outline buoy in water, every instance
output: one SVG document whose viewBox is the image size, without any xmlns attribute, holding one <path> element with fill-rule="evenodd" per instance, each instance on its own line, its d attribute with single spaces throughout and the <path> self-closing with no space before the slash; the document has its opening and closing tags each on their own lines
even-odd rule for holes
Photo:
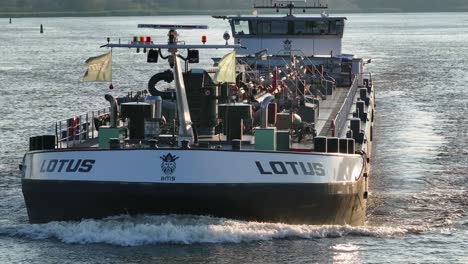
<svg viewBox="0 0 468 264">
<path fill-rule="evenodd" d="M 10 16 L 9 20 L 9 24 L 12 24 L 12 18 Z"/>
<path fill-rule="evenodd" d="M 43 34 L 44 33 L 43 26 L 41 23 L 40 28 L 40 33 Z"/>
</svg>

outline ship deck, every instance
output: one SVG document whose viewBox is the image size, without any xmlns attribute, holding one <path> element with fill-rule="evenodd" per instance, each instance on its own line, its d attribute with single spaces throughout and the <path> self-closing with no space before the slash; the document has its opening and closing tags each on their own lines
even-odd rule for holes
<svg viewBox="0 0 468 264">
<path fill-rule="evenodd" d="M 328 136 L 330 132 L 330 128 L 331 122 L 334 118 L 340 109 L 347 96 L 347 94 L 350 88 L 348 87 L 338 87 L 333 90 L 333 96 L 326 97 L 328 98 L 320 102 L 320 114 L 318 120 L 315 125 L 316 130 L 318 135 L 324 136 Z"/>
<path fill-rule="evenodd" d="M 326 99 L 320 101 L 319 113 L 317 121 L 315 123 L 315 128 L 318 136 L 331 136 L 331 122 L 336 116 L 347 97 L 351 87 L 335 87 L 333 91 L 332 95 L 328 95 Z M 89 132 L 85 140 L 68 140 L 61 142 L 61 149 L 80 148 L 99 148 L 99 143 L 98 136 L 95 135 L 100 133 L 95 131 L 94 133 Z M 225 135 L 219 134 L 218 135 L 208 136 L 200 136 L 199 141 L 200 145 L 211 148 L 216 148 L 231 149 L 231 143 Z M 244 150 L 255 149 L 255 138 L 253 135 L 244 134 L 241 141 L 242 147 Z M 313 149 L 313 143 L 311 139 L 306 139 L 300 142 L 291 142 L 291 149 Z M 344 136 L 346 132 L 346 128 L 336 132 L 336 136 Z M 161 137 L 165 139 L 164 142 L 170 141 L 171 135 L 161 135 Z M 131 144 L 127 141 L 125 147 L 134 147 L 139 144 Z M 167 144 L 162 143 L 162 147 L 167 147 Z"/>
</svg>

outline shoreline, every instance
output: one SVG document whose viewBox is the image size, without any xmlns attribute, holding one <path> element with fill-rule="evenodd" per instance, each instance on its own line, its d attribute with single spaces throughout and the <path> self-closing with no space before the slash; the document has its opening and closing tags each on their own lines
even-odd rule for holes
<svg viewBox="0 0 468 264">
<path fill-rule="evenodd" d="M 14 18 L 23 18 L 46 17 L 99 17 L 122 16 L 122 17 L 129 16 L 170 16 L 193 15 L 225 15 L 232 14 L 232 11 L 228 10 L 201 10 L 199 11 L 187 10 L 186 11 L 180 10 L 116 10 L 109 11 L 103 11 L 81 12 L 70 11 L 58 12 L 0 12 L 0 18 L 7 18 L 9 17 Z M 240 10 L 236 13 L 246 14 L 251 13 L 249 10 Z"/>
<path fill-rule="evenodd" d="M 110 11 L 77 12 L 72 11 L 54 12 L 0 12 L 0 18 L 23 18 L 46 17 L 99 17 L 122 16 L 122 17 L 129 16 L 162 16 L 205 15 L 211 16 L 212 15 L 233 15 L 232 10 L 201 10 L 197 11 L 189 10 L 185 11 L 179 10 L 159 10 L 155 11 L 149 10 L 114 10 Z M 331 9 L 329 13 L 334 14 L 344 13 L 353 14 L 389 13 L 459 13 L 468 12 L 468 6 L 459 10 L 433 11 L 404 11 L 400 9 L 377 9 L 355 10 L 335 10 Z M 238 10 L 234 14 L 251 15 L 253 10 Z"/>
</svg>

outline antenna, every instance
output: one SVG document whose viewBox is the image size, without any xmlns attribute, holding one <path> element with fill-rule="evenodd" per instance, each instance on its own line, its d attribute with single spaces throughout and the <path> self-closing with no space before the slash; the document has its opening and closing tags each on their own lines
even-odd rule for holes
<svg viewBox="0 0 468 264">
<path fill-rule="evenodd" d="M 185 29 L 189 30 L 196 29 L 208 29 L 208 26 L 206 25 L 186 25 L 166 24 L 138 24 L 138 28 L 142 28 L 161 29 Z"/>
<path fill-rule="evenodd" d="M 178 35 L 177 30 L 180 29 L 184 30 L 185 29 L 190 29 L 188 30 L 197 29 L 208 29 L 208 25 L 187 25 L 167 24 L 138 24 L 138 28 L 162 29 L 164 29 L 169 30 L 168 37 L 169 37 L 168 42 L 169 45 L 177 44 L 178 40 L 177 39 Z"/>
<path fill-rule="evenodd" d="M 169 39 L 167 44 L 156 44 L 151 41 L 138 41 L 138 39 L 128 44 L 120 44 L 120 40 L 118 44 L 108 42 L 107 44 L 101 46 L 101 47 L 116 48 L 136 48 L 138 53 L 138 49 L 167 49 L 173 51 L 179 49 L 219 49 L 232 48 L 236 49 L 243 48 L 240 44 L 230 45 L 214 45 L 196 44 L 188 45 L 177 42 L 177 34 L 176 29 L 208 29 L 208 25 L 187 25 L 165 24 L 138 24 L 138 28 L 164 29 L 169 30 L 169 34 L 168 32 Z M 229 33 L 225 38 L 229 37 Z M 202 40 L 203 42 L 203 35 Z"/>
</svg>

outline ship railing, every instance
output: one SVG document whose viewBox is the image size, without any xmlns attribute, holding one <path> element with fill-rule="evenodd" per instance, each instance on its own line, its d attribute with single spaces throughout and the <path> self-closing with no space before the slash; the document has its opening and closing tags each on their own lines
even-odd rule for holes
<svg viewBox="0 0 468 264">
<path fill-rule="evenodd" d="M 302 60 L 305 61 L 307 60 L 308 63 L 304 63 L 305 67 L 307 67 L 310 72 L 312 72 L 317 73 L 320 79 L 321 85 L 325 90 L 328 90 L 329 87 L 333 87 L 336 85 L 336 81 L 334 78 L 327 74 L 326 75 L 316 67 L 316 65 L 311 61 L 309 57 L 302 57 Z M 310 64 L 310 68 L 309 66 Z"/>
<path fill-rule="evenodd" d="M 256 67 L 254 68 L 249 65 L 246 61 L 242 59 L 238 59 L 240 63 L 244 65 L 246 68 L 245 74 L 246 74 L 247 79 L 260 81 L 262 75 L 265 75 L 268 71 L 265 69 L 261 70 Z"/>
<path fill-rule="evenodd" d="M 322 72 L 318 70 L 318 69 L 315 65 L 305 53 L 301 50 L 291 50 L 297 52 L 301 54 L 292 54 L 291 52 L 291 58 L 298 58 L 303 62 L 303 66 L 305 66 L 309 71 L 310 72 L 317 72 L 321 80 L 326 80 L 326 78 Z M 282 51 L 284 54 L 283 50 L 280 50 L 277 54 L 278 56 Z M 282 58 L 285 63 L 287 62 Z M 306 62 L 307 60 L 308 64 L 304 62 Z M 310 66 L 310 67 L 308 66 L 309 64 Z"/>
<path fill-rule="evenodd" d="M 312 62 L 309 58 L 302 56 L 297 56 L 295 55 L 291 57 L 291 60 L 287 60 L 283 57 L 281 57 L 282 63 L 284 66 L 280 68 L 282 71 L 290 73 L 297 75 L 304 80 L 307 80 L 311 78 L 315 79 L 320 82 L 317 84 L 322 88 L 321 91 L 326 91 L 330 88 L 333 88 L 336 82 L 331 76 L 324 76 L 317 68 Z M 246 69 L 246 77 L 251 80 L 255 80 L 261 83 L 262 79 L 268 79 L 271 72 L 274 69 L 269 65 L 265 68 L 258 69 L 255 64 L 253 68 L 246 62 L 238 57 L 238 62 L 245 65 Z M 311 97 L 306 93 L 301 92 L 301 89 L 298 89 L 299 85 L 296 78 L 296 81 L 290 82 L 285 88 L 291 93 L 304 98 L 307 102 L 311 102 Z M 312 77 L 304 72 L 304 71 L 315 74 Z M 307 59 L 309 63 L 305 63 Z M 299 68 L 296 66 L 300 64 Z M 297 63 L 293 63 L 294 60 Z M 326 98 L 323 95 L 322 98 Z"/>
<path fill-rule="evenodd" d="M 300 91 L 297 79 L 293 79 L 295 80 L 290 80 L 289 84 L 293 83 L 293 87 L 289 87 L 289 85 L 285 85 L 285 87 L 284 88 L 288 90 L 291 94 L 295 94 L 300 96 L 304 98 L 307 102 L 308 100 L 309 99 L 305 97 L 305 94 Z M 281 68 L 280 69 L 285 72 L 288 70 L 289 70 L 291 74 L 293 71 L 297 71 L 294 73 L 299 74 L 299 73 L 296 69 L 292 69 L 293 64 L 292 66 L 291 62 L 286 61 L 282 56 L 281 58 L 284 66 Z M 301 76 L 299 77 L 303 77 L 305 76 Z M 280 80 L 281 82 L 284 80 Z M 292 88 L 294 88 L 294 92 L 293 90 Z M 287 67 L 285 66 L 288 65 Z"/>
<path fill-rule="evenodd" d="M 307 65 L 311 65 L 312 69 L 308 69 L 311 70 L 311 72 L 315 72 L 318 73 L 318 74 L 322 80 L 326 80 L 325 76 L 324 75 L 315 65 L 310 59 L 310 58 L 306 56 L 307 57 L 302 57 L 303 62 L 304 61 L 307 61 L 308 63 L 309 64 L 305 63 L 303 64 L 307 67 L 310 67 Z"/>
<path fill-rule="evenodd" d="M 104 108 L 95 111 L 91 111 L 83 114 L 77 115 L 67 119 L 57 121 L 55 125 L 56 137 L 56 148 L 68 148 L 75 147 L 86 142 L 98 137 L 98 127 L 96 127 L 96 122 L 103 119 L 110 114 L 110 108 Z"/>
<path fill-rule="evenodd" d="M 347 123 L 348 119 L 349 110 L 350 110 L 354 100 L 354 98 L 356 94 L 358 86 L 358 78 L 355 76 L 350 89 L 343 103 L 334 120 L 335 129 L 335 133 L 338 134 L 344 129 Z"/>
<path fill-rule="evenodd" d="M 303 51 L 299 49 L 280 49 L 276 54 L 276 56 L 288 56 L 288 55 L 292 57 L 302 56 L 306 56 L 304 52 L 305 51 Z"/>
<path fill-rule="evenodd" d="M 363 79 L 363 86 L 367 87 L 368 86 L 372 86 L 372 76 L 370 72 L 363 72 L 361 75 L 361 79 Z"/>
<path fill-rule="evenodd" d="M 301 66 L 304 68 L 300 69 L 294 69 L 297 74 L 303 79 L 310 78 L 310 75 L 305 74 L 301 69 L 305 69 L 307 72 L 318 73 L 318 77 L 315 77 L 315 73 L 312 77 L 312 79 L 316 78 L 320 83 L 319 84 L 323 89 L 323 90 L 327 91 L 329 87 L 333 88 L 336 82 L 335 81 L 331 76 L 327 76 L 331 80 L 327 80 L 326 78 L 308 58 L 306 57 L 301 56 L 300 58 L 302 62 Z M 291 68 L 295 67 L 292 62 L 287 62 L 283 57 L 282 59 L 284 64 L 289 66 Z M 299 92 L 301 96 L 303 96 L 307 102 L 309 99 L 304 93 Z M 305 61 L 306 59 L 309 60 L 311 66 L 309 68 L 309 66 Z M 297 85 L 296 83 L 296 87 L 297 89 Z"/>
</svg>

